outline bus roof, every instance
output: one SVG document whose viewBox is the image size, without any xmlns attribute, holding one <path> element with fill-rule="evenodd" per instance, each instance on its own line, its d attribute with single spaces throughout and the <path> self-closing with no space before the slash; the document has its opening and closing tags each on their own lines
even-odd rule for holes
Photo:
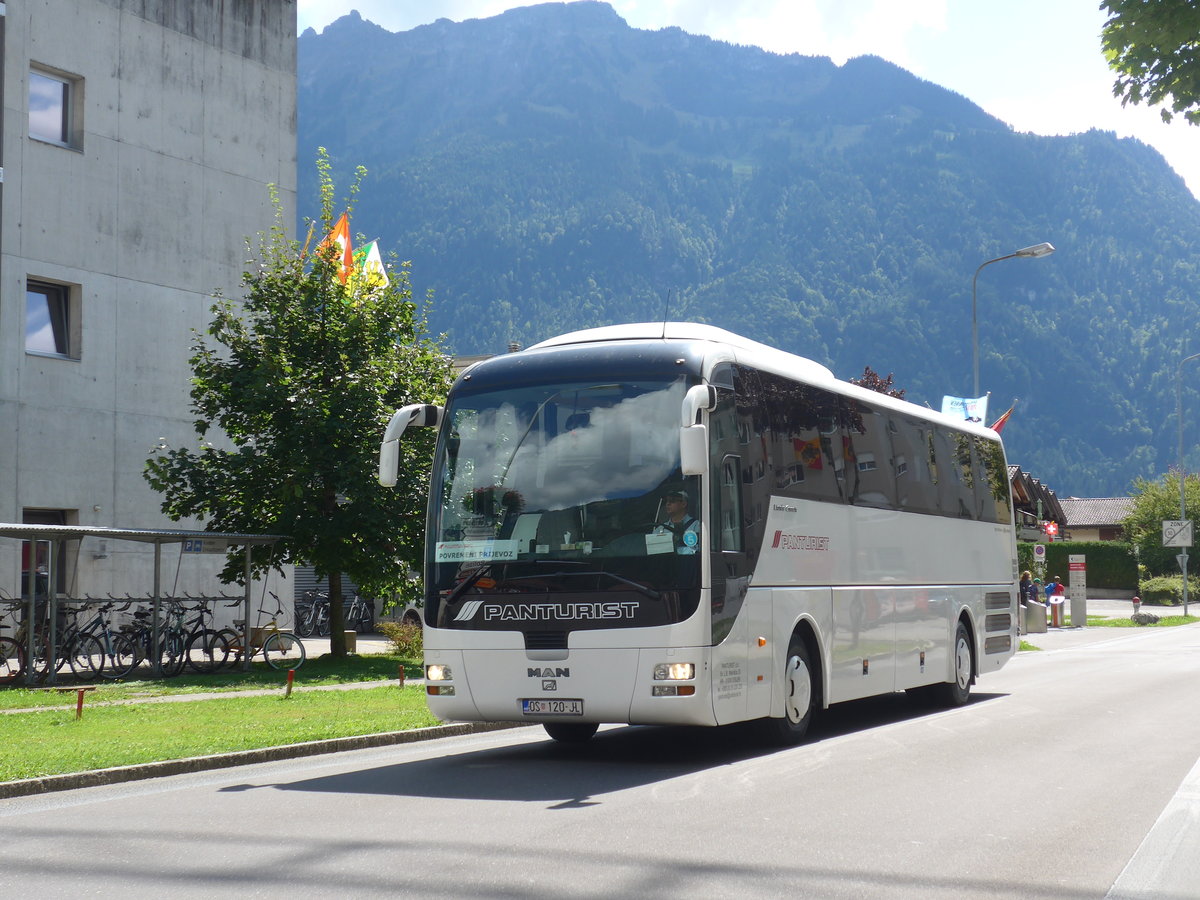
<svg viewBox="0 0 1200 900">
<path fill-rule="evenodd" d="M 680 322 L 658 322 L 607 326 L 577 331 L 547 339 L 527 349 L 531 350 L 587 343 L 661 339 L 666 340 L 705 341 L 723 345 L 748 353 L 757 365 L 814 383 L 833 383 L 837 381 L 831 370 L 816 362 L 749 339 L 729 331 L 705 324 Z"/>
<path fill-rule="evenodd" d="M 728 348 L 736 360 L 776 374 L 797 379 L 929 420 L 941 422 L 962 431 L 978 434 L 994 439 L 998 436 L 984 424 L 965 421 L 943 415 L 940 411 L 873 391 L 837 378 L 830 369 L 812 360 L 752 340 L 732 332 L 706 324 L 682 322 L 652 322 L 605 326 L 571 332 L 544 340 L 529 347 L 529 351 L 593 343 L 609 343 L 652 340 L 703 341 Z"/>
</svg>

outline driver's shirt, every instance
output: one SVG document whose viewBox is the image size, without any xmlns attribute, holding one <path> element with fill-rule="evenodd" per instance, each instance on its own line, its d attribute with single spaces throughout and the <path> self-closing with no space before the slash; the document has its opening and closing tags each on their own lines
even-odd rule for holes
<svg viewBox="0 0 1200 900">
<path fill-rule="evenodd" d="M 693 555 L 699 552 L 699 523 L 697 519 L 686 514 L 680 522 L 675 523 L 668 520 L 656 526 L 655 533 L 660 534 L 671 533 L 674 541 L 675 553 L 682 555 Z"/>
</svg>

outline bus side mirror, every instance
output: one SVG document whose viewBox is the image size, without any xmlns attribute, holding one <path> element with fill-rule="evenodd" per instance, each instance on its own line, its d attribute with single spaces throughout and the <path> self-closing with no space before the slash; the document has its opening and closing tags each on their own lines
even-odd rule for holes
<svg viewBox="0 0 1200 900">
<path fill-rule="evenodd" d="M 695 385 L 688 390 L 682 403 L 681 414 L 680 447 L 681 470 L 684 475 L 701 475 L 705 472 L 708 454 L 706 427 L 701 422 L 701 411 L 714 409 L 717 401 L 716 388 L 710 385 Z"/>
<path fill-rule="evenodd" d="M 410 426 L 437 427 L 440 423 L 443 411 L 441 407 L 429 404 L 413 404 L 396 411 L 391 418 L 386 429 L 380 449 L 378 479 L 381 486 L 394 487 L 398 477 L 399 441 L 405 430 Z"/>
<path fill-rule="evenodd" d="M 705 410 L 711 410 L 716 407 L 717 399 L 715 386 L 707 385 L 696 385 L 689 389 L 684 398 L 681 411 L 682 415 L 681 424 L 684 428 L 700 424 L 700 411 Z"/>
<path fill-rule="evenodd" d="M 680 429 L 680 448 L 681 470 L 683 475 L 703 475 L 706 468 L 708 453 L 707 428 L 703 425 L 693 425 Z"/>
</svg>

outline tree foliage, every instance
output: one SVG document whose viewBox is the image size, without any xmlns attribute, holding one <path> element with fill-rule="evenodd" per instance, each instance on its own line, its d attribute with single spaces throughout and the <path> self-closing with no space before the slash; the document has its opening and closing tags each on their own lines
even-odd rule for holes
<svg viewBox="0 0 1200 900">
<path fill-rule="evenodd" d="M 391 412 L 408 402 L 441 402 L 449 380 L 449 360 L 427 335 L 424 311 L 413 301 L 406 264 L 389 267 L 386 287 L 362 277 L 339 278 L 340 253 L 331 241 L 313 242 L 328 232 L 333 216 L 333 183 L 324 153 L 319 156 L 322 219 L 311 223 L 305 244 L 288 239 L 281 219 L 260 241 L 258 257 L 243 275 L 245 298 L 237 302 L 218 296 L 207 336 L 197 335 L 190 360 L 194 375 L 191 396 L 198 447 L 160 447 L 147 463 L 145 477 L 163 495 L 162 510 L 174 519 L 197 517 L 209 531 L 284 534 L 272 559 L 254 559 L 256 571 L 286 563 L 308 562 L 329 581 L 334 652 L 344 652 L 339 576 L 346 574 L 372 596 L 385 596 L 400 589 L 420 562 L 432 435 L 417 433 L 403 443 L 400 481 L 394 489 L 381 488 L 375 477 L 379 442 Z M 230 554 L 223 576 L 228 582 L 244 577 L 241 552 Z M 354 195 L 366 171 L 359 169 L 350 194 Z"/>
<path fill-rule="evenodd" d="M 1150 576 L 1180 574 L 1176 557 L 1182 548 L 1164 547 L 1162 541 L 1162 521 L 1180 519 L 1180 483 L 1178 470 L 1174 470 L 1164 476 L 1155 480 L 1140 479 L 1135 482 L 1133 510 L 1123 524 L 1127 538 L 1137 549 L 1138 561 Z M 1200 518 L 1200 474 L 1186 477 L 1185 486 L 1185 497 L 1188 515 L 1193 519 Z"/>
<path fill-rule="evenodd" d="M 882 377 L 869 366 L 865 366 L 862 378 L 848 378 L 850 383 L 899 399 L 904 399 L 905 389 L 895 389 L 893 374 L 889 373 L 886 378 Z"/>
<path fill-rule="evenodd" d="M 1110 14 L 1102 30 L 1102 46 L 1109 65 L 1118 75 L 1112 92 L 1124 103 L 1156 105 L 1169 104 L 1160 111 L 1163 120 L 1169 122 L 1179 113 L 1191 124 L 1200 126 L 1200 5 L 1194 0 L 1103 0 L 1100 6 Z"/>
</svg>

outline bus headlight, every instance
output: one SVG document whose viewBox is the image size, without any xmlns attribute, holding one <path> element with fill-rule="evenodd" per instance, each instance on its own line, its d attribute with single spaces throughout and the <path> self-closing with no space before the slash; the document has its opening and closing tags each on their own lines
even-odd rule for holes
<svg viewBox="0 0 1200 900">
<path fill-rule="evenodd" d="M 451 681 L 453 678 L 450 667 L 442 664 L 430 664 L 425 667 L 425 676 L 427 681 L 432 682 Z"/>
<path fill-rule="evenodd" d="M 653 675 L 655 681 L 681 681 L 695 679 L 695 665 L 691 663 L 661 663 L 655 665 Z"/>
</svg>

